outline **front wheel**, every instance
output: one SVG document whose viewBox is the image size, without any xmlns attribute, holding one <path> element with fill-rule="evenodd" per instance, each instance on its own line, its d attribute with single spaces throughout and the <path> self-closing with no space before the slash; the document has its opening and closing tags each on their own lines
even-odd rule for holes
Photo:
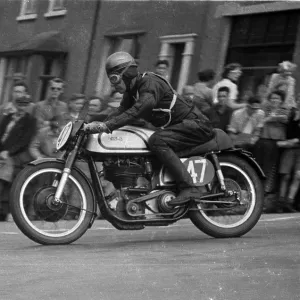
<svg viewBox="0 0 300 300">
<path fill-rule="evenodd" d="M 224 197 L 216 199 L 220 201 L 220 204 L 216 203 L 211 205 L 203 204 L 194 205 L 189 214 L 191 220 L 195 226 L 205 233 L 216 238 L 228 238 L 241 236 L 250 231 L 258 221 L 262 213 L 264 192 L 262 182 L 256 171 L 250 166 L 248 162 L 241 158 L 231 154 L 219 156 L 220 166 L 225 179 L 226 188 L 237 193 L 241 202 L 238 204 L 226 204 L 226 200 L 231 200 L 235 197 Z M 213 188 L 212 193 L 222 192 L 216 179 L 212 184 Z"/>
<path fill-rule="evenodd" d="M 18 175 L 11 188 L 10 203 L 11 212 L 14 220 L 19 229 L 30 239 L 40 244 L 49 245 L 68 244 L 73 242 L 82 236 L 89 227 L 94 210 L 94 203 L 92 193 L 89 185 L 84 177 L 76 170 L 72 170 L 67 183 L 63 191 L 60 204 L 54 201 L 54 195 L 64 167 L 64 163 L 54 162 L 47 162 L 34 166 L 30 165 L 24 168 Z"/>
</svg>

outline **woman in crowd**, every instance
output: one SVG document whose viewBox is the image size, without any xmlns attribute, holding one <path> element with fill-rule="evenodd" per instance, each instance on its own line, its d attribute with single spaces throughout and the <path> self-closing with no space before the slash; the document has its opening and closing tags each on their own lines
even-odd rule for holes
<svg viewBox="0 0 300 300">
<path fill-rule="evenodd" d="M 267 178 L 265 185 L 265 192 L 270 193 L 274 192 L 274 188 L 278 164 L 279 158 L 279 149 L 277 145 L 277 141 L 282 141 L 286 139 L 286 128 L 288 120 L 288 115 L 289 111 L 284 107 L 284 103 L 285 95 L 280 91 L 273 91 L 269 96 L 269 102 L 264 108 L 265 113 L 265 117 L 263 121 L 264 124 L 261 131 L 260 137 L 254 147 L 254 155 L 265 173 Z"/>
<path fill-rule="evenodd" d="M 243 108 L 248 105 L 245 103 L 237 103 L 238 97 L 238 88 L 237 83 L 239 79 L 242 74 L 241 65 L 237 63 L 231 63 L 226 66 L 222 75 L 223 79 L 216 84 L 213 88 L 213 99 L 214 103 L 218 103 L 217 97 L 218 89 L 225 86 L 229 88 L 230 91 L 227 105 L 234 110 L 241 108 Z"/>
<path fill-rule="evenodd" d="M 296 68 L 296 64 L 294 64 L 288 61 L 283 61 L 283 62 L 279 64 L 278 71 L 278 73 L 276 73 L 272 74 L 268 87 L 268 94 L 275 90 L 280 90 L 285 93 L 284 103 L 287 108 L 295 107 L 296 106 L 295 99 L 295 80 L 292 76 L 292 75 Z"/>
</svg>

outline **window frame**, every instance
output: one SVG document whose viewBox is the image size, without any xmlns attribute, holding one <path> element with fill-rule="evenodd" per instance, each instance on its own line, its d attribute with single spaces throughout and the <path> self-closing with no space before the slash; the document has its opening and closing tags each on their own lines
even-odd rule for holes
<svg viewBox="0 0 300 300">
<path fill-rule="evenodd" d="M 22 0 L 21 7 L 19 15 L 16 19 L 18 21 L 33 20 L 37 18 L 37 10 L 38 0 Z M 28 5 L 31 3 L 29 2 L 34 2 L 35 8 L 35 12 L 32 12 L 28 13 L 27 11 Z"/>
<path fill-rule="evenodd" d="M 53 17 L 62 16 L 66 15 L 67 11 L 66 6 L 65 7 L 66 2 L 65 0 L 60 0 L 61 1 L 63 2 L 63 4 L 60 9 L 55 9 L 55 2 L 58 1 L 58 0 L 49 0 L 48 9 L 47 13 L 44 14 L 44 17 L 49 18 Z"/>
<path fill-rule="evenodd" d="M 194 54 L 195 42 L 198 35 L 195 33 L 191 33 L 189 34 L 172 35 L 164 36 L 160 36 L 161 44 L 160 52 L 158 58 L 161 59 L 166 59 L 169 61 L 172 44 L 181 43 L 185 44 L 184 50 L 182 54 L 182 62 L 179 75 L 178 82 L 176 89 L 179 94 L 181 93 L 183 88 L 188 81 L 189 74 L 190 70 L 190 66 L 192 62 L 192 58 Z M 172 62 L 170 62 L 169 72 L 172 73 Z"/>
<path fill-rule="evenodd" d="M 141 40 L 146 33 L 145 31 L 138 31 L 118 32 L 107 34 L 104 37 L 103 50 L 100 63 L 99 64 L 100 67 L 98 73 L 97 81 L 95 89 L 97 95 L 103 97 L 111 92 L 111 86 L 109 81 L 106 75 L 105 67 L 105 63 L 108 56 L 114 52 L 119 51 L 123 51 L 119 49 L 121 49 L 122 43 L 118 43 L 118 39 L 126 40 L 127 39 L 131 39 L 134 44 L 135 42 L 134 52 L 136 52 L 132 54 L 137 62 L 139 62 L 141 50 Z M 116 47 L 112 46 L 115 41 L 116 43 Z"/>
</svg>

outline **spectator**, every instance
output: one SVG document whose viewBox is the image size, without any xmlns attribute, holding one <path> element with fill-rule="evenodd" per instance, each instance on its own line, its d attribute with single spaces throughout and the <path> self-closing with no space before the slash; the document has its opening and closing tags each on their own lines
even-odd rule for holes
<svg viewBox="0 0 300 300">
<path fill-rule="evenodd" d="M 279 172 L 281 176 L 280 189 L 279 193 L 279 197 L 277 205 L 277 211 L 280 212 L 284 211 L 291 212 L 297 212 L 293 206 L 295 197 L 300 185 L 300 93 L 297 100 L 297 108 L 292 109 L 290 114 L 289 119 L 287 126 L 287 140 L 283 141 L 278 141 L 276 144 L 284 149 L 280 162 Z"/>
<path fill-rule="evenodd" d="M 265 116 L 263 122 L 263 127 L 261 132 L 260 137 L 254 148 L 254 155 L 258 163 L 259 163 L 266 175 L 267 179 L 265 183 L 265 193 L 272 193 L 274 190 L 278 164 L 279 158 L 279 150 L 277 144 L 278 141 L 282 141 L 286 139 L 286 129 L 288 118 L 288 110 L 284 106 L 284 101 L 285 95 L 279 91 L 274 91 L 269 96 L 269 105 L 264 108 L 265 112 Z"/>
<path fill-rule="evenodd" d="M 56 150 L 56 145 L 57 139 L 60 133 L 61 129 L 59 125 L 59 121 L 57 117 L 53 117 L 49 122 L 49 126 L 41 128 L 37 135 L 36 136 L 31 143 L 29 149 L 29 151 L 33 159 L 38 159 L 50 157 L 58 157 L 59 154 Z"/>
<path fill-rule="evenodd" d="M 252 97 L 248 99 L 247 107 L 234 111 L 229 125 L 228 127 L 228 131 L 235 145 L 244 147 L 250 150 L 254 144 L 255 144 L 259 137 L 261 129 L 263 126 L 263 122 L 265 114 L 260 108 L 260 101 L 257 97 Z"/>
<path fill-rule="evenodd" d="M 217 100 L 217 92 L 219 88 L 224 86 L 228 87 L 230 91 L 227 105 L 233 109 L 233 110 L 246 107 L 248 103 L 237 103 L 238 97 L 238 88 L 237 83 L 239 79 L 242 74 L 241 65 L 237 63 L 232 63 L 225 66 L 224 71 L 222 75 L 223 79 L 216 84 L 213 88 L 213 100 L 216 104 Z"/>
<path fill-rule="evenodd" d="M 224 86 L 224 87 L 219 88 L 217 96 L 219 102 L 215 104 L 205 113 L 211 122 L 214 128 L 218 128 L 221 129 L 226 132 L 232 116 L 233 110 L 227 105 L 228 101 L 229 93 L 229 88 Z"/>
<path fill-rule="evenodd" d="M 268 94 L 276 90 L 280 90 L 285 93 L 284 103 L 287 108 L 296 107 L 295 98 L 295 84 L 296 86 L 295 80 L 292 76 L 292 74 L 295 70 L 297 66 L 297 65 L 292 63 L 288 61 L 283 61 L 283 62 L 279 64 L 278 71 L 278 73 L 276 73 L 272 74 L 268 87 Z"/>
<path fill-rule="evenodd" d="M 169 69 L 169 64 L 168 60 L 158 60 L 155 65 L 155 73 L 163 77 L 168 80 L 169 80 L 169 73 L 168 75 Z"/>
<path fill-rule="evenodd" d="M 189 102 L 193 102 L 194 96 L 194 87 L 190 85 L 187 85 L 183 87 L 182 94 L 183 98 Z"/>
<path fill-rule="evenodd" d="M 85 95 L 81 94 L 73 94 L 70 99 L 68 103 L 68 112 L 66 116 L 66 120 L 74 121 L 78 119 L 79 115 L 83 108 L 86 100 L 85 97 Z"/>
<path fill-rule="evenodd" d="M 11 96 L 10 102 L 6 103 L 0 107 L 0 112 L 3 114 L 11 113 L 15 113 L 17 109 L 15 108 L 14 101 L 17 98 L 23 97 L 28 97 L 28 98 L 30 101 L 30 102 L 26 110 L 30 113 L 32 112 L 34 105 L 31 101 L 31 100 L 30 96 L 28 94 L 28 89 L 27 84 L 23 81 L 19 80 L 15 80 L 14 85 L 13 83 L 13 88 Z"/>
<path fill-rule="evenodd" d="M 215 76 L 215 72 L 211 69 L 207 69 L 202 71 L 198 72 L 198 78 L 199 80 L 194 86 L 195 102 L 194 100 L 195 105 L 199 108 L 201 112 L 204 112 L 211 108 L 213 104 L 213 97 L 212 90 L 210 86 Z"/>
<path fill-rule="evenodd" d="M 61 124 L 65 123 L 64 117 L 65 117 L 68 111 L 67 104 L 59 100 L 60 96 L 63 94 L 64 88 L 64 82 L 59 78 L 55 78 L 50 81 L 48 89 L 48 95 L 47 99 L 36 104 L 35 112 L 35 116 L 37 120 L 39 128 L 45 127 L 50 125 L 50 121 L 53 117 L 57 117 Z"/>
<path fill-rule="evenodd" d="M 101 122 L 106 118 L 106 115 L 102 114 L 104 100 L 101 98 L 96 96 L 92 96 L 89 98 L 88 117 L 88 122 L 98 121 Z"/>
<path fill-rule="evenodd" d="M 30 102 L 28 97 L 24 97 L 15 98 L 12 104 L 15 110 L 4 113 L 0 123 L 0 155 L 1 161 L 0 184 L 0 220 L 3 221 L 6 219 L 9 212 L 8 201 L 4 196 L 4 192 L 7 192 L 7 189 L 15 174 L 18 169 L 22 168 L 24 164 L 31 160 L 27 151 L 29 145 L 36 132 L 36 120 L 27 112 L 28 106 Z M 13 93 L 17 93 L 15 89 Z"/>
</svg>

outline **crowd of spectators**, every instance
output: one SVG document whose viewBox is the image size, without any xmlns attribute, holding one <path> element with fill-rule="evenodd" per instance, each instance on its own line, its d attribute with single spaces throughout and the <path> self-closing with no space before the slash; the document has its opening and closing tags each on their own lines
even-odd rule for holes
<svg viewBox="0 0 300 300">
<path fill-rule="evenodd" d="M 268 86 L 260 87 L 255 94 L 249 93 L 239 96 L 239 79 L 242 74 L 242 66 L 236 62 L 225 66 L 222 79 L 213 85 L 215 74 L 213 70 L 203 70 L 198 73 L 198 81 L 193 85 L 188 85 L 183 88 L 182 96 L 189 101 L 193 101 L 196 107 L 211 120 L 214 128 L 220 128 L 229 134 L 235 146 L 251 151 L 265 173 L 267 178 L 265 182 L 265 197 L 273 200 L 272 204 L 265 208 L 280 212 L 295 212 L 300 206 L 295 203 L 300 183 L 300 95 L 295 98 L 295 80 L 292 75 L 296 66 L 290 62 L 279 63 L 278 73 L 272 74 Z M 21 80 L 15 80 L 12 90 L 10 102 L 0 106 L 0 195 L 0 221 L 6 220 L 9 214 L 8 197 L 8 191 L 14 177 L 25 164 L 36 159 L 58 156 L 55 145 L 61 128 L 69 121 L 73 121 L 81 117 L 81 112 L 87 112 L 87 122 L 103 121 L 111 114 L 115 112 L 122 99 L 122 94 L 113 91 L 107 98 L 103 99 L 95 95 L 88 97 L 83 94 L 74 94 L 66 101 L 61 100 L 65 83 L 59 78 L 53 78 L 49 82 L 46 100 L 35 103 L 32 102 L 26 83 Z M 169 64 L 167 60 L 159 60 L 155 65 L 155 72 L 167 79 L 169 78 L 168 70 Z"/>
<path fill-rule="evenodd" d="M 114 92 L 106 99 L 95 96 L 86 97 L 85 95 L 77 93 L 72 95 L 66 102 L 61 100 L 65 84 L 63 80 L 59 78 L 54 78 L 49 81 L 47 96 L 45 100 L 35 103 L 32 102 L 26 83 L 19 79 L 15 80 L 12 89 L 10 101 L 0 107 L 0 166 L 1 170 L 0 175 L 0 221 L 6 221 L 9 217 L 8 193 L 13 179 L 20 170 L 29 162 L 33 160 L 50 157 L 57 157 L 60 155 L 56 150 L 56 142 L 62 127 L 70 121 L 73 121 L 81 117 L 80 114 L 84 111 L 83 107 L 87 107 L 87 121 L 102 121 L 119 106 L 122 96 L 121 94 Z M 34 209 L 29 205 L 29 215 L 34 217 Z M 87 173 L 89 172 L 84 164 L 79 166 Z"/>
<path fill-rule="evenodd" d="M 265 211 L 274 212 L 295 212 L 300 209 L 300 199 L 297 195 L 300 183 L 300 94 L 296 98 L 295 91 L 296 84 L 293 74 L 297 66 L 287 60 L 278 65 L 278 72 L 271 75 L 268 85 L 259 87 L 255 93 L 248 91 L 239 97 L 239 79 L 242 74 L 242 66 L 236 62 L 225 66 L 222 79 L 212 86 L 214 75 L 212 70 L 203 70 L 198 73 L 198 81 L 192 86 L 186 86 L 183 90 L 183 96 L 188 90 L 188 95 L 192 98 L 196 106 L 211 120 L 213 127 L 222 129 L 228 133 L 232 139 L 235 146 L 251 152 L 267 176 L 264 183 L 265 197 Z"/>
</svg>

